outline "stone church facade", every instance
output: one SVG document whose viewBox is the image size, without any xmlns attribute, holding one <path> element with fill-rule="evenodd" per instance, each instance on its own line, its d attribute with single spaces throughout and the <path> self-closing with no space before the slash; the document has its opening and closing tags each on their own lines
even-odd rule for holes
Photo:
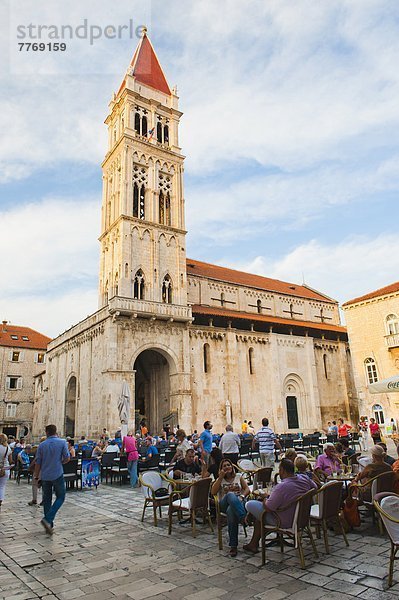
<svg viewBox="0 0 399 600">
<path fill-rule="evenodd" d="M 357 404 L 346 331 L 340 324 L 337 302 L 308 287 L 248 274 L 186 258 L 185 202 L 183 181 L 184 161 L 178 138 L 180 117 L 176 89 L 170 89 L 145 30 L 122 84 L 110 103 L 106 123 L 109 131 L 108 148 L 103 164 L 103 193 L 100 243 L 99 310 L 53 340 L 48 346 L 46 384 L 36 395 L 34 433 L 39 434 L 47 421 L 55 422 L 63 434 L 97 436 L 104 426 L 112 431 L 120 425 L 118 401 L 126 384 L 130 395 L 129 428 L 145 416 L 152 432 L 159 432 L 166 422 L 184 427 L 188 432 L 201 427 L 203 420 L 212 419 L 215 431 L 222 431 L 228 421 L 237 428 L 243 418 L 250 419 L 257 426 L 263 416 L 268 416 L 277 431 L 314 431 L 331 418 L 357 419 Z"/>
</svg>

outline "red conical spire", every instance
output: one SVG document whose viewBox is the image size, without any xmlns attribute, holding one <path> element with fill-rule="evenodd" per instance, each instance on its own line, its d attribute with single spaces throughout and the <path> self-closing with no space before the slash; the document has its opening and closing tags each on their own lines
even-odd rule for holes
<svg viewBox="0 0 399 600">
<path fill-rule="evenodd" d="M 162 69 L 153 47 L 147 35 L 147 29 L 143 27 L 141 40 L 133 56 L 128 72 L 135 77 L 137 81 L 164 93 L 171 96 L 171 92 Z M 125 80 L 120 88 L 123 89 Z"/>
</svg>

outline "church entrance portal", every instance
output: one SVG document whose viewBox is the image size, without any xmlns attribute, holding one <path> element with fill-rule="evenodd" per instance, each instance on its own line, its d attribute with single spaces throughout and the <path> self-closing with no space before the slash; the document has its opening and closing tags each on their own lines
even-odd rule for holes
<svg viewBox="0 0 399 600">
<path fill-rule="evenodd" d="M 65 436 L 69 436 L 74 438 L 75 434 L 75 414 L 76 408 L 77 386 L 77 382 L 76 377 L 72 376 L 69 381 L 66 389 L 65 410 Z"/>
<path fill-rule="evenodd" d="M 156 434 L 160 433 L 165 423 L 169 420 L 170 414 L 170 396 L 169 365 L 167 360 L 160 352 L 151 349 L 143 351 L 137 358 L 134 364 L 134 370 L 136 371 L 135 382 L 135 400 L 136 422 L 136 429 L 138 428 L 139 422 L 142 418 L 146 419 L 147 427 L 152 434 Z"/>
</svg>

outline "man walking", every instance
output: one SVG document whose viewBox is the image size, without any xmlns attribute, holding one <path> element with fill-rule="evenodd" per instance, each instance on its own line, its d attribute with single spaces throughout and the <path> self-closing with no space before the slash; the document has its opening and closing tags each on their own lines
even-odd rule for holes
<svg viewBox="0 0 399 600">
<path fill-rule="evenodd" d="M 51 424 L 45 427 L 47 439 L 39 444 L 36 455 L 35 470 L 34 476 L 41 479 L 42 485 L 44 516 L 41 522 L 47 534 L 52 536 L 55 516 L 65 500 L 65 486 L 63 470 L 63 464 L 69 463 L 70 457 L 66 441 L 58 437 L 56 426 Z M 54 489 L 56 499 L 52 505 L 52 495 Z"/>
<path fill-rule="evenodd" d="M 269 426 L 269 420 L 266 418 L 262 418 L 262 426 L 253 438 L 252 445 L 252 449 L 255 449 L 256 442 L 258 442 L 262 468 L 263 467 L 274 467 L 274 453 L 275 445 L 280 448 L 281 447 L 274 432 Z"/>
<path fill-rule="evenodd" d="M 201 452 L 201 457 L 208 465 L 209 456 L 212 450 L 212 445 L 213 437 L 211 431 L 213 426 L 210 421 L 204 421 L 204 430 L 201 434 L 199 440 L 198 445 Z"/>
</svg>

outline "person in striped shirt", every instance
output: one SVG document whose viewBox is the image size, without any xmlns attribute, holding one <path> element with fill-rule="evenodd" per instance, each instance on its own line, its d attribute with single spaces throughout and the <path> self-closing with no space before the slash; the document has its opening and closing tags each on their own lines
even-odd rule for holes
<svg viewBox="0 0 399 600">
<path fill-rule="evenodd" d="M 262 418 L 262 426 L 253 438 L 252 447 L 254 449 L 257 442 L 259 445 L 259 450 L 262 467 L 274 467 L 274 460 L 275 458 L 274 453 L 275 445 L 281 449 L 280 445 L 273 430 L 269 426 L 269 420 L 266 418 Z"/>
</svg>

